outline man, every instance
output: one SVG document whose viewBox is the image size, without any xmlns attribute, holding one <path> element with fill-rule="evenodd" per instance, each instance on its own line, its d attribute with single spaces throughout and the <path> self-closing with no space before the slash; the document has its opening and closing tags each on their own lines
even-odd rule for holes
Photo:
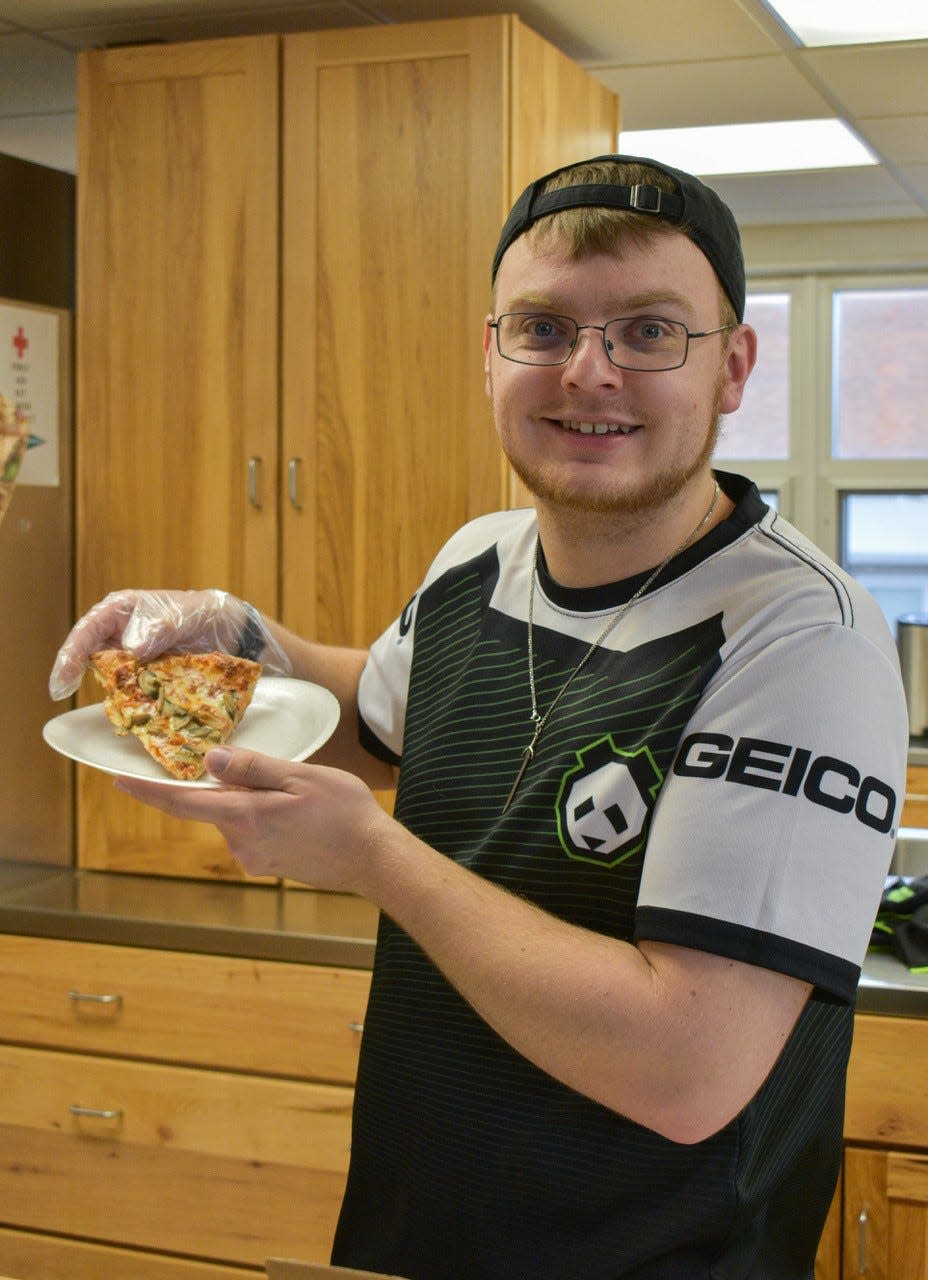
<svg viewBox="0 0 928 1280">
<path fill-rule="evenodd" d="M 711 470 L 719 414 L 736 410 L 755 359 L 755 333 L 743 323 L 745 268 L 730 211 L 694 177 L 646 161 L 607 157 L 555 172 L 523 192 L 505 226 L 494 264 L 494 304 L 484 332 L 486 382 L 503 450 L 536 499 L 536 511 L 503 512 L 469 524 L 441 550 L 413 602 L 369 653 L 325 649 L 295 638 L 228 597 L 114 595 L 79 623 L 60 656 L 52 692 L 72 687 L 93 647 L 142 637 L 149 651 L 202 639 L 204 606 L 235 634 L 281 646 L 295 674 L 329 685 L 344 708 L 337 736 L 312 764 L 296 765 L 225 748 L 209 754 L 210 772 L 234 789 L 192 791 L 124 779 L 122 789 L 171 813 L 216 823 L 245 869 L 363 894 L 383 910 L 357 1088 L 352 1164 L 332 1260 L 422 1280 L 697 1280 L 702 1277 L 808 1278 L 840 1161 L 843 1091 L 857 979 L 892 850 L 908 735 L 893 643 L 873 601 L 761 501 L 750 482 Z M 395 820 L 378 808 L 367 787 L 386 785 L 399 766 Z"/>
</svg>

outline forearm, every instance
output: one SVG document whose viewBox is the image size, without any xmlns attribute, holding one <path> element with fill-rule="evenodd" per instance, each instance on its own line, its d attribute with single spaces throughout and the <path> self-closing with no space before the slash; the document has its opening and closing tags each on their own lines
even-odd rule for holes
<svg viewBox="0 0 928 1280">
<path fill-rule="evenodd" d="M 577 1091 L 676 1141 L 696 1141 L 716 1131 L 743 1108 L 763 1082 L 807 996 L 807 987 L 783 976 L 682 948 L 658 946 L 640 948 L 565 923 L 462 868 L 408 835 L 393 832 L 373 864 L 375 871 L 363 890 L 412 936 L 476 1011 L 505 1039 L 539 1067 Z"/>
</svg>

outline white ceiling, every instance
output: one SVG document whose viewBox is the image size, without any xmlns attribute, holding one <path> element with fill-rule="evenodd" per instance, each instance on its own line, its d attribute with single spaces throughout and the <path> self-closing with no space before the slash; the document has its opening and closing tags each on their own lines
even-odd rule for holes
<svg viewBox="0 0 928 1280">
<path fill-rule="evenodd" d="M 761 0 L 663 0 L 659 7 L 634 0 L 346 0 L 31 0 L 0 0 L 0 151 L 71 172 L 76 168 L 76 52 L 113 43 L 190 40 L 215 36 L 343 27 L 512 11 L 621 95 L 624 128 L 637 129 L 839 116 L 849 123 L 879 158 L 878 166 L 712 180 L 745 225 L 928 216 L 928 41 L 807 49 L 798 46 Z"/>
</svg>

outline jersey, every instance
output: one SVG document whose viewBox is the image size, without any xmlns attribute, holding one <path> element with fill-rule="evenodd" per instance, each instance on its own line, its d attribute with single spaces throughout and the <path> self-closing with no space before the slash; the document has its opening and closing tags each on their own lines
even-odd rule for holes
<svg viewBox="0 0 928 1280">
<path fill-rule="evenodd" d="M 479 1018 L 402 930 L 382 917 L 357 1082 L 351 1167 L 332 1261 L 420 1280 L 650 1280 L 809 1277 L 841 1155 L 843 1096 L 856 986 L 893 846 L 909 737 L 893 639 L 874 601 L 761 499 L 749 481 L 719 473 L 735 512 L 672 562 L 586 660 L 560 697 L 509 808 L 505 803 L 531 732 L 527 613 L 537 534 L 533 511 L 501 512 L 466 525 L 439 553 L 415 599 L 373 647 L 358 690 L 362 737 L 372 751 L 400 765 L 395 812 L 399 821 L 443 854 L 567 921 L 625 941 L 659 939 L 764 966 L 810 982 L 814 991 L 767 1081 L 740 1115 L 705 1142 L 678 1145 L 564 1087 L 521 1056 Z M 539 557 L 532 642 L 538 706 L 543 714 L 609 620 L 646 577 L 573 591 L 553 581 Z"/>
</svg>

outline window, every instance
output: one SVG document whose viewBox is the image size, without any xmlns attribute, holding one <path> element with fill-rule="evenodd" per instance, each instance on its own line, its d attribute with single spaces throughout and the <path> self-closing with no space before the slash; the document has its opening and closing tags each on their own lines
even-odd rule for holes
<svg viewBox="0 0 928 1280">
<path fill-rule="evenodd" d="M 911 612 L 928 613 L 928 493 L 846 493 L 842 495 L 840 562 L 874 595 L 892 627 L 900 615 Z"/>
<path fill-rule="evenodd" d="M 834 457 L 854 459 L 907 458 L 928 459 L 928 433 L 924 419 L 928 384 L 928 288 L 887 290 L 838 290 L 832 295 L 833 447 Z"/>
<path fill-rule="evenodd" d="M 737 413 L 729 416 L 723 421 L 723 448 L 728 455 L 756 459 L 783 459 L 789 456 L 790 324 L 791 297 L 789 293 L 750 294 L 746 302 L 745 320 L 757 330 L 759 348 L 763 355 L 755 368 L 747 385 L 742 405 Z"/>
<path fill-rule="evenodd" d="M 724 419 L 716 460 L 751 476 L 765 495 L 776 494 L 776 507 L 873 593 L 893 629 L 900 614 L 928 610 L 928 432 L 924 407 L 928 402 L 928 278 L 922 277 L 841 277 L 810 276 L 751 281 L 745 319 L 758 331 L 759 359 L 739 411 Z"/>
</svg>

